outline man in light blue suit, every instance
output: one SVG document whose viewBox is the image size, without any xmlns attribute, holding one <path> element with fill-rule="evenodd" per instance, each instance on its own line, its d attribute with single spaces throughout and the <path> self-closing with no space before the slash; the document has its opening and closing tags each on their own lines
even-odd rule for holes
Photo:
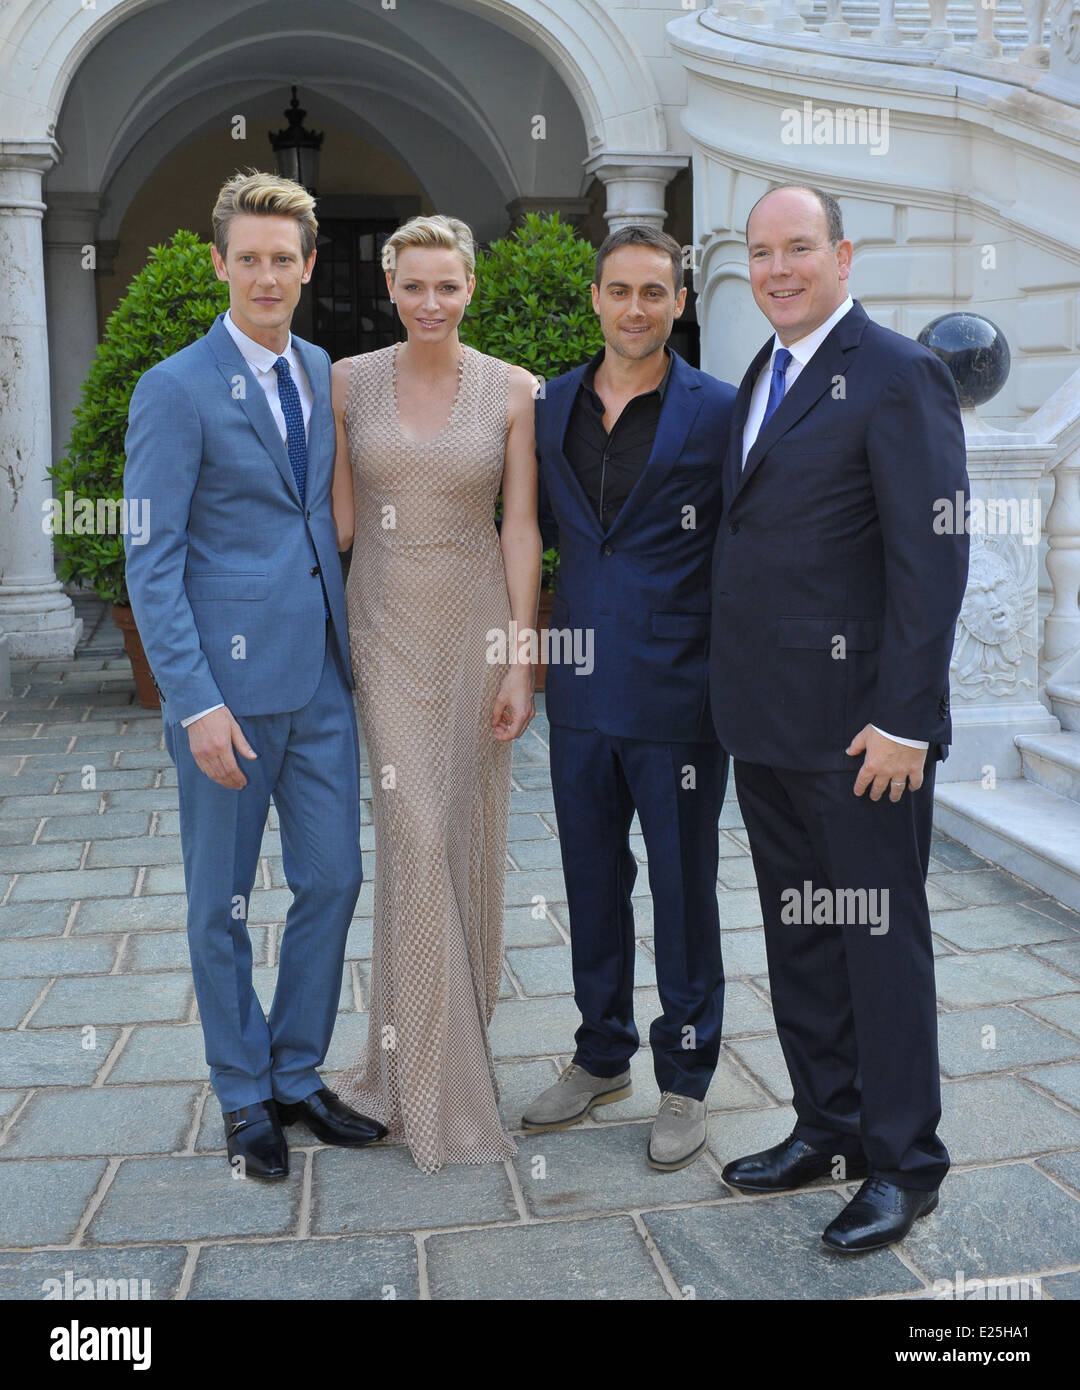
<svg viewBox="0 0 1080 1390">
<path fill-rule="evenodd" d="M 249 173 L 226 182 L 213 213 L 215 270 L 229 284 L 230 306 L 202 339 L 150 369 L 139 379 L 130 403 L 124 494 L 149 508 L 149 542 L 127 547 L 127 582 L 132 608 L 162 699 L 166 746 L 177 768 L 192 968 L 211 1078 L 223 1111 L 229 1161 L 250 1176 L 276 1180 L 289 1174 L 283 1126 L 300 1118 L 324 1142 L 358 1147 L 384 1136 L 383 1127 L 348 1108 L 318 1076 L 336 1021 L 346 938 L 360 887 L 358 753 L 343 586 L 329 499 L 335 443 L 328 354 L 290 335 L 292 314 L 316 261 L 314 201 L 302 186 L 267 174 Z M 284 873 L 293 895 L 281 940 L 275 996 L 267 1019 L 253 989 L 247 910 L 271 799 L 279 815 Z"/>
</svg>

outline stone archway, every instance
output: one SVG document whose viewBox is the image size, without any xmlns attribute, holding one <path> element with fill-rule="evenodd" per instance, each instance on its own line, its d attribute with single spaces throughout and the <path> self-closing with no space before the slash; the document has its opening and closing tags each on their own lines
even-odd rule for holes
<svg viewBox="0 0 1080 1390">
<path fill-rule="evenodd" d="M 231 37 L 236 54 L 273 7 L 260 0 L 196 0 L 176 8 L 158 0 L 82 0 L 82 6 L 60 7 L 48 0 L 35 0 L 0 17 L 0 130 L 8 133 L 0 143 L 0 271 L 9 290 L 0 353 L 0 630 L 6 630 L 12 657 L 70 655 L 80 634 L 78 621 L 53 572 L 51 540 L 40 523 L 50 491 L 46 470 L 51 458 L 49 349 L 42 246 L 43 176 L 70 155 L 57 141 L 57 124 L 73 79 L 98 46 L 128 23 L 146 15 L 171 41 L 165 45 L 172 80 L 206 60 L 198 48 L 199 34 L 243 15 L 252 23 Z M 606 183 L 611 225 L 635 218 L 662 223 L 665 185 L 687 158 L 670 153 L 662 104 L 649 65 L 598 0 L 459 0 L 453 8 L 484 21 L 540 53 L 568 88 L 586 133 L 585 171 Z M 51 214 L 64 229 L 58 245 L 70 255 L 97 222 L 102 182 L 66 189 L 59 179 Z M 134 108 L 116 111 L 111 143 L 79 151 L 87 166 L 105 172 L 134 110 L 140 120 L 152 120 L 154 70 L 150 67 Z M 357 25 L 361 14 L 344 0 L 323 0 L 323 13 Z"/>
</svg>

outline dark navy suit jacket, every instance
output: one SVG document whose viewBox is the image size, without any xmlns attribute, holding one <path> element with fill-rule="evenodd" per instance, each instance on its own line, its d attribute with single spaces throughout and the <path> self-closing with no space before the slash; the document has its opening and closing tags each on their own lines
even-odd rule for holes
<svg viewBox="0 0 1080 1390">
<path fill-rule="evenodd" d="M 577 674 L 572 664 L 549 665 L 546 681 L 546 710 L 551 723 L 582 729 L 595 729 L 613 736 L 662 742 L 716 741 L 708 710 L 708 652 L 710 559 L 721 510 L 723 466 L 735 388 L 693 368 L 675 353 L 651 454 L 630 495 L 605 532 L 563 449 L 572 408 L 587 364 L 548 382 L 535 410 L 542 502 L 557 524 L 560 564 L 551 628 L 592 629 L 595 661 L 591 674 Z M 552 544 L 552 530 L 545 526 L 545 539 Z"/>
<path fill-rule="evenodd" d="M 873 323 L 857 301 L 820 346 L 757 438 L 742 468 L 742 435 L 754 383 L 771 352 L 772 337 L 752 361 L 737 396 L 725 473 L 725 504 L 715 546 L 712 583 L 711 706 L 718 738 L 740 760 L 803 771 L 858 770 L 862 760 L 843 753 L 850 740 L 868 723 L 899 737 L 927 740 L 938 757 L 950 740 L 948 669 L 967 575 L 968 535 L 935 532 L 934 501 L 968 493 L 964 434 L 953 379 L 941 361 L 923 345 Z"/>
</svg>

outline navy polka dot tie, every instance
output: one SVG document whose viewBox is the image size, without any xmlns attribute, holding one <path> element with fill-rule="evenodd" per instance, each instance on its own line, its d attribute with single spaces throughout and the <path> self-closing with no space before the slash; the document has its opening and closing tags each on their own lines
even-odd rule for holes
<svg viewBox="0 0 1080 1390">
<path fill-rule="evenodd" d="M 278 377 L 278 395 L 287 430 L 287 446 L 290 463 L 302 505 L 305 499 L 307 464 L 306 434 L 300 398 L 286 359 L 278 357 L 273 365 Z"/>
</svg>

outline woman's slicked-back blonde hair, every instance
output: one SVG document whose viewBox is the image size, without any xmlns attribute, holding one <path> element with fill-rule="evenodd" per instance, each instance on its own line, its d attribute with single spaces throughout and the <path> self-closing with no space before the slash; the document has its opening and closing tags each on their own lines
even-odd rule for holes
<svg viewBox="0 0 1080 1390">
<path fill-rule="evenodd" d="M 385 242 L 381 255 L 382 268 L 394 275 L 397 255 L 407 247 L 450 249 L 461 257 L 467 277 L 474 273 L 476 256 L 471 228 L 459 219 L 438 214 L 429 216 L 417 215 L 398 228 Z"/>
<path fill-rule="evenodd" d="M 290 216 L 296 219 L 300 233 L 302 256 L 305 262 L 315 248 L 318 225 L 314 212 L 315 200 L 303 186 L 291 180 L 265 172 L 249 169 L 233 176 L 222 186 L 212 213 L 212 223 L 214 244 L 222 258 L 226 257 L 230 224 L 235 215 L 246 214 Z"/>
</svg>

